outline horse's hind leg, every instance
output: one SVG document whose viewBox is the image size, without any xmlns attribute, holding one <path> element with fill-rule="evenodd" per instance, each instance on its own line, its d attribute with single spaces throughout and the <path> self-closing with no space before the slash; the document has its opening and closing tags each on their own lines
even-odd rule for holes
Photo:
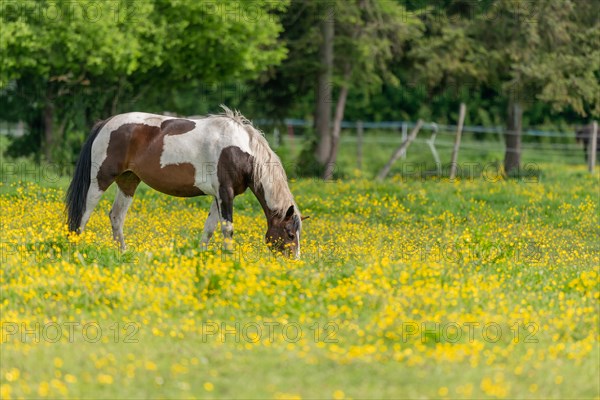
<svg viewBox="0 0 600 400">
<path fill-rule="evenodd" d="M 137 187 L 141 180 L 134 174 L 130 172 L 127 172 L 116 178 L 116 180 L 118 187 L 114 203 L 109 215 L 112 227 L 114 240 L 118 242 L 123 251 L 125 248 L 125 244 L 123 232 L 123 228 L 126 214 L 133 200 L 133 196 Z"/>
<path fill-rule="evenodd" d="M 123 231 L 123 227 L 126 214 L 129 207 L 133 199 L 133 197 L 128 196 L 123 193 L 120 188 L 118 188 L 114 203 L 109 215 L 111 222 L 113 232 L 113 236 L 114 240 L 118 242 L 121 248 L 121 249 L 125 249 L 125 245 Z"/>
<path fill-rule="evenodd" d="M 97 181 L 93 180 L 90 184 L 86 197 L 85 211 L 84 211 L 78 231 L 79 233 L 83 232 L 92 213 L 104 192 L 100 189 Z"/>
</svg>

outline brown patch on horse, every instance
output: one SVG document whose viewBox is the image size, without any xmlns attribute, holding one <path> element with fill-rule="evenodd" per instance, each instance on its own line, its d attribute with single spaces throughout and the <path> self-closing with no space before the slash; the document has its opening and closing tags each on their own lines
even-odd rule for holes
<svg viewBox="0 0 600 400">
<path fill-rule="evenodd" d="M 233 201 L 234 197 L 244 192 L 250 184 L 252 173 L 252 156 L 236 146 L 230 146 L 222 149 L 217 165 L 217 175 L 219 183 L 219 196 L 222 202 L 221 215 L 226 221 L 233 222 Z"/>
<path fill-rule="evenodd" d="M 244 192 L 249 185 L 252 174 L 252 169 L 253 157 L 236 146 L 230 146 L 223 149 L 219 157 L 217 168 L 217 175 L 219 182 L 219 187 L 233 188 L 233 194 L 236 196 Z"/>
<path fill-rule="evenodd" d="M 115 180 L 121 174 L 128 169 L 128 165 L 132 150 L 132 138 L 135 130 L 143 130 L 145 135 L 152 134 L 152 131 L 159 129 L 148 125 L 138 124 L 124 124 L 117 129 L 111 132 L 107 152 L 107 156 L 100 167 L 97 175 L 98 183 L 100 190 L 105 191 Z"/>
<path fill-rule="evenodd" d="M 129 197 L 133 197 L 138 186 L 141 181 L 139 177 L 130 171 L 126 171 L 117 177 L 115 180 L 118 186 L 123 193 Z"/>
<path fill-rule="evenodd" d="M 114 181 L 124 181 L 125 188 L 130 191 L 133 183 L 133 178 L 119 178 L 123 173 L 130 172 L 154 189 L 166 194 L 181 197 L 191 197 L 205 194 L 195 186 L 195 167 L 189 163 L 183 163 L 176 165 L 168 165 L 161 167 L 160 160 L 163 149 L 165 132 L 159 127 L 143 124 L 125 124 L 111 132 L 107 152 L 107 156 L 100 168 L 97 176 L 100 189 L 104 191 Z M 175 125 L 171 125 L 171 129 L 175 129 Z"/>
<path fill-rule="evenodd" d="M 268 228 L 265 239 L 274 250 L 285 252 L 294 251 L 299 245 L 299 239 L 296 232 L 300 229 L 300 218 L 296 215 L 294 206 L 290 205 L 283 217 L 274 210 L 268 209 L 262 185 L 255 185 L 252 181 L 253 157 L 236 146 L 231 146 L 223 149 L 220 155 L 217 168 L 217 174 L 219 181 L 219 195 L 222 201 L 221 216 L 228 221 L 232 221 L 232 206 L 233 198 L 242 193 L 249 187 L 255 194 L 267 217 Z"/>
<path fill-rule="evenodd" d="M 192 130 L 196 127 L 196 123 L 193 121 L 185 119 L 170 119 L 162 122 L 161 127 L 162 132 L 166 135 L 177 135 L 186 133 Z"/>
</svg>

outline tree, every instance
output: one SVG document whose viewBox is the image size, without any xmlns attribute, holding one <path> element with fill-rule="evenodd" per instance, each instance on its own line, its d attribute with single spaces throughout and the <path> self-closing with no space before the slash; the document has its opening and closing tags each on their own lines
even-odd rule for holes
<svg viewBox="0 0 600 400">
<path fill-rule="evenodd" d="M 550 0 L 538 3 L 507 0 L 495 0 L 469 6 L 477 8 L 468 10 L 461 18 L 457 18 L 456 10 L 446 7 L 437 16 L 438 27 L 431 28 L 424 40 L 410 54 L 416 61 L 418 72 L 430 86 L 437 87 L 444 86 L 449 79 L 469 80 L 489 89 L 506 100 L 506 140 L 505 173 L 509 174 L 518 169 L 520 162 L 520 114 L 537 101 L 547 102 L 557 111 L 570 109 L 582 116 L 590 114 L 597 115 L 600 109 L 600 54 L 597 45 L 600 33 L 600 22 L 597 18 L 599 5 L 594 1 Z"/>
<path fill-rule="evenodd" d="M 285 56 L 285 48 L 276 40 L 282 26 L 273 11 L 285 9 L 286 4 L 262 1 L 221 4 L 192 1 L 158 0 L 138 2 L 123 0 L 107 2 L 63 0 L 65 1 L 16 2 L 4 5 L 0 38 L 0 57 L 4 60 L 0 74 L 0 89 L 4 103 L 9 104 L 15 113 L 28 116 L 32 126 L 43 126 L 46 159 L 51 159 L 52 153 L 62 140 L 62 132 L 76 121 L 83 121 L 83 126 L 89 126 L 91 118 L 131 109 L 137 104 L 143 104 L 148 110 L 163 111 L 165 104 L 171 104 L 169 93 L 189 90 L 194 86 L 208 82 L 255 78 L 264 69 L 281 61 Z"/>
<path fill-rule="evenodd" d="M 282 39 L 289 51 L 288 56 L 277 69 L 268 73 L 255 87 L 260 103 L 270 110 L 268 114 L 282 117 L 312 114 L 315 131 L 312 139 L 303 150 L 299 162 L 301 173 L 315 175 L 332 174 L 325 169 L 328 164 L 331 169 L 336 160 L 342 121 L 348 97 L 352 94 L 366 96 L 380 92 L 384 84 L 398 85 L 399 81 L 396 72 L 390 69 L 392 60 L 401 58 L 407 43 L 420 34 L 421 23 L 414 15 L 406 13 L 400 3 L 386 1 L 364 0 L 317 2 L 306 0 L 297 0 L 292 2 L 282 20 L 284 28 Z"/>
<path fill-rule="evenodd" d="M 406 43 L 420 35 L 421 31 L 421 23 L 416 17 L 407 13 L 404 7 L 397 3 L 371 0 L 358 0 L 354 2 L 341 1 L 337 3 L 336 22 L 336 31 L 334 45 L 334 56 L 335 74 L 333 82 L 339 89 L 332 128 L 330 132 L 331 140 L 329 152 L 323 175 L 326 180 L 332 178 L 337 157 L 342 123 L 349 91 L 354 90 L 369 93 L 380 90 L 384 82 L 394 85 L 399 83 L 398 78 L 390 68 L 391 61 L 402 56 Z"/>
<path fill-rule="evenodd" d="M 332 82 L 338 90 L 333 125 L 329 130 L 330 140 L 325 140 L 319 134 L 319 145 L 328 155 L 325 162 L 323 175 L 325 179 L 332 179 L 338 152 L 342 121 L 344 116 L 348 95 L 351 90 L 367 93 L 371 93 L 381 89 L 384 82 L 396 86 L 399 82 L 398 78 L 390 68 L 391 61 L 402 56 L 405 44 L 420 34 L 420 22 L 411 15 L 407 14 L 402 6 L 396 3 L 365 0 L 359 0 L 354 2 L 338 2 L 335 17 L 336 31 L 334 39 L 334 68 L 335 72 Z M 318 156 L 316 161 L 323 164 Z"/>
<path fill-rule="evenodd" d="M 137 24 L 125 24 L 111 7 L 116 3 L 64 2 L 31 2 L 9 3 L 4 6 L 0 39 L 0 56 L 3 60 L 3 67 L 0 73 L 0 82 L 6 98 L 15 106 L 23 109 L 21 114 L 29 118 L 29 122 L 41 119 L 46 158 L 51 159 L 52 150 L 58 145 L 68 121 L 73 118 L 73 113 L 82 108 L 85 96 L 93 94 L 93 81 L 101 78 L 106 79 L 129 74 L 136 70 L 144 53 L 153 50 L 141 40 L 143 35 L 149 36 L 154 28 L 147 21 L 147 16 L 152 7 L 150 3 L 137 4 L 136 17 L 141 21 Z"/>
<path fill-rule="evenodd" d="M 331 117 L 332 83 L 332 78 L 334 63 L 334 52 L 335 20 L 332 12 L 322 19 L 320 26 L 321 42 L 319 46 L 319 56 L 320 66 L 317 77 L 317 82 L 315 96 L 315 110 L 314 114 L 315 128 L 318 140 L 315 152 L 315 157 L 318 163 L 322 165 L 326 164 L 330 156 L 330 151 L 332 144 L 332 139 L 330 135 Z"/>
</svg>

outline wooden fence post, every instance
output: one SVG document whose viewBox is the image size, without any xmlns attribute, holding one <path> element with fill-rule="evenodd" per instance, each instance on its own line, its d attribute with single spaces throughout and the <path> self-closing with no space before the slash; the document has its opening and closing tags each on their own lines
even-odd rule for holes
<svg viewBox="0 0 600 400">
<path fill-rule="evenodd" d="M 588 169 L 590 173 L 593 173 L 594 171 L 596 160 L 597 145 L 598 135 L 598 125 L 597 121 L 593 121 L 592 126 L 591 136 L 588 148 L 589 153 L 588 154 Z"/>
<path fill-rule="evenodd" d="M 519 103 L 514 102 L 509 105 L 509 109 L 508 128 L 505 134 L 505 141 L 504 174 L 506 176 L 510 176 L 515 170 L 519 171 L 521 163 L 521 147 L 522 125 L 522 109 Z"/>
<path fill-rule="evenodd" d="M 410 134 L 407 138 L 396 150 L 393 154 L 388 162 L 382 169 L 377 176 L 377 180 L 383 180 L 388 174 L 392 166 L 397 160 L 401 156 L 402 152 L 406 150 L 410 144 L 416 137 L 423 124 L 423 120 L 419 119 L 416 125 L 413 129 Z"/>
<path fill-rule="evenodd" d="M 291 149 L 293 153 L 295 147 L 294 138 L 294 130 L 293 125 L 289 124 L 288 123 L 287 128 L 288 141 Z"/>
<path fill-rule="evenodd" d="M 356 123 L 357 129 L 357 168 L 362 171 L 362 165 L 363 147 L 362 149 L 363 143 L 363 125 L 362 121 L 357 121 L 357 125 Z"/>
<path fill-rule="evenodd" d="M 455 179 L 457 168 L 457 162 L 459 149 L 461 140 L 461 136 L 463 128 L 466 111 L 466 105 L 463 103 L 460 104 L 459 118 L 455 140 L 453 149 L 452 154 L 450 174 L 450 178 L 451 180 Z"/>
</svg>

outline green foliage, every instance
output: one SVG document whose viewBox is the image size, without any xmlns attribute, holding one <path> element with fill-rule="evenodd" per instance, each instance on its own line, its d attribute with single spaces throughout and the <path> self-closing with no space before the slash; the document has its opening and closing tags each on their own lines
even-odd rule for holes
<svg viewBox="0 0 600 400">
<path fill-rule="evenodd" d="M 289 50 L 288 56 L 279 67 L 270 70 L 254 83 L 254 104 L 242 104 L 254 114 L 269 117 L 304 117 L 313 111 L 315 83 L 320 37 L 318 27 L 319 17 L 328 16 L 324 9 L 334 4 L 342 38 L 337 38 L 335 86 L 342 83 L 340 66 L 346 58 L 356 65 L 345 113 L 346 120 L 415 120 L 419 118 L 445 123 L 456 123 L 459 102 L 467 102 L 469 123 L 488 126 L 505 124 L 507 102 L 518 98 L 526 108 L 525 123 L 555 129 L 572 129 L 571 124 L 587 122 L 597 108 L 600 76 L 597 52 L 598 33 L 597 1 L 566 2 L 563 8 L 560 2 L 523 2 L 487 0 L 482 2 L 446 1 L 437 2 L 415 1 L 402 2 L 402 7 L 393 2 L 366 2 L 365 17 L 354 3 L 319 3 L 294 1 L 282 16 L 284 28 L 282 38 Z M 366 17 L 383 16 L 375 19 L 377 29 L 394 39 L 381 40 L 375 37 Z M 360 26 L 361 38 L 348 39 L 352 26 Z M 376 61 L 373 54 L 380 54 L 384 62 Z M 383 50 L 390 41 L 391 54 Z M 350 31 L 342 29 L 346 21 Z"/>
<path fill-rule="evenodd" d="M 160 112 L 175 104 L 172 99 L 193 91 L 202 85 L 236 79 L 251 79 L 267 67 L 278 63 L 285 57 L 286 49 L 277 39 L 282 27 L 274 12 L 284 10 L 287 3 L 262 1 L 249 3 L 239 2 L 224 4 L 174 0 L 97 2 L 84 0 L 70 1 L 10 2 L 3 6 L 0 54 L 4 64 L 0 74 L 0 88 L 4 107 L 0 119 L 26 119 L 31 127 L 40 126 L 33 123 L 43 112 L 50 113 L 55 126 L 51 127 L 54 147 L 59 147 L 65 131 L 76 131 L 81 137 L 83 128 L 87 131 L 94 120 L 122 111 L 130 111 L 136 108 Z M 32 135 L 39 138 L 43 129 L 34 129 Z"/>
<path fill-rule="evenodd" d="M 443 87 L 453 80 L 460 82 L 470 81 L 491 89 L 506 102 L 518 102 L 527 106 L 532 106 L 541 101 L 549 105 L 556 113 L 569 109 L 582 116 L 600 115 L 600 55 L 597 44 L 600 37 L 600 25 L 597 2 L 551 0 L 537 3 L 525 3 L 508 0 L 498 0 L 475 8 L 468 18 L 459 17 L 448 8 L 429 17 L 433 22 L 428 23 L 429 33 L 410 53 L 417 62 L 415 70 L 418 77 L 430 87 Z"/>
<path fill-rule="evenodd" d="M 0 38 L 0 120 L 27 122 L 29 135 L 13 143 L 12 154 L 38 154 L 50 145 L 53 157 L 73 159 L 94 121 L 121 112 L 137 110 L 195 115 L 215 112 L 220 102 L 238 108 L 251 118 L 310 118 L 314 111 L 321 21 L 331 19 L 336 26 L 332 108 L 341 85 L 350 86 L 345 116 L 346 120 L 414 120 L 422 118 L 443 123 L 456 123 L 459 102 L 467 102 L 469 124 L 496 125 L 505 123 L 507 103 L 518 99 L 525 107 L 524 123 L 561 130 L 600 116 L 600 4 L 594 1 L 552 0 L 541 2 L 516 2 L 511 0 L 459 1 L 345 1 L 317 2 L 306 0 L 208 3 L 189 0 L 110 1 L 72 0 L 48 1 L 4 2 Z M 44 111 L 51 117 L 50 143 L 43 137 L 46 126 Z M 344 70 L 350 65 L 351 74 L 345 78 Z"/>
</svg>

